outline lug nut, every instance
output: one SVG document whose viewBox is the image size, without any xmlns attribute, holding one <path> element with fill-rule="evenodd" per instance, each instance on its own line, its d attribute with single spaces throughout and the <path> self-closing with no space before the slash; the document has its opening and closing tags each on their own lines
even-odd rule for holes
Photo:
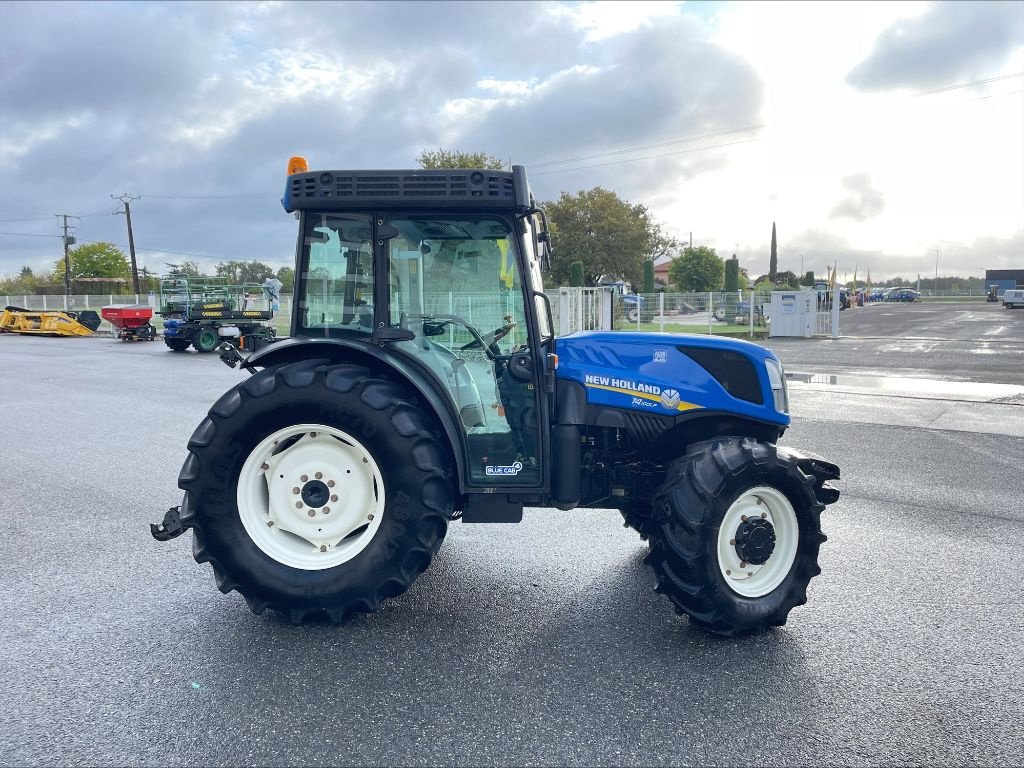
<svg viewBox="0 0 1024 768">
<path fill-rule="evenodd" d="M 729 543 L 732 547 L 733 546 L 736 544 L 736 540 L 734 539 L 730 539 Z"/>
<path fill-rule="evenodd" d="M 371 522 L 374 518 L 374 514 L 370 513 L 372 514 L 369 514 L 367 519 Z"/>
<path fill-rule="evenodd" d="M 322 510 L 325 515 L 330 513 L 330 507 L 325 506 Z"/>
<path fill-rule="evenodd" d="M 266 470 L 269 469 L 269 464 L 265 463 L 262 463 L 261 468 L 262 470 Z"/>
<path fill-rule="evenodd" d="M 753 573 L 752 571 L 748 571 L 747 574 L 748 577 L 752 577 Z"/>
<path fill-rule="evenodd" d="M 756 504 L 759 505 L 763 505 L 763 501 L 761 498 L 757 498 L 756 500 Z"/>
<path fill-rule="evenodd" d="M 740 567 L 742 568 L 746 568 L 747 566 L 747 565 L 746 561 L 741 561 Z"/>
<path fill-rule="evenodd" d="M 766 512 L 762 512 L 761 514 L 761 518 L 764 519 L 768 518 L 767 517 L 767 513 Z"/>
<path fill-rule="evenodd" d="M 320 552 L 324 553 L 328 550 L 327 549 L 326 545 L 321 545 L 320 550 Z"/>
<path fill-rule="evenodd" d="M 726 570 L 726 575 L 731 575 L 731 570 Z"/>
<path fill-rule="evenodd" d="M 300 500 L 299 502 L 296 502 L 296 508 L 302 508 L 303 504 Z"/>
<path fill-rule="evenodd" d="M 745 522 L 749 518 L 745 515 L 741 515 L 741 521 Z"/>
<path fill-rule="evenodd" d="M 315 510 L 311 509 L 309 510 L 308 511 L 308 516 L 310 517 L 314 517 L 316 513 Z"/>
<path fill-rule="evenodd" d="M 317 432 L 313 431 L 315 432 L 311 432 L 310 435 L 311 438 L 315 438 L 317 436 Z"/>
<path fill-rule="evenodd" d="M 328 487 L 332 488 L 335 486 L 335 482 L 333 480 L 329 480 L 327 483 Z"/>
<path fill-rule="evenodd" d="M 316 472 L 314 476 L 317 480 L 323 479 L 322 478 L 324 473 L 320 472 Z"/>
<path fill-rule="evenodd" d="M 299 494 L 300 492 L 300 488 L 298 487 L 293 487 L 292 492 L 294 494 Z"/>
<path fill-rule="evenodd" d="M 362 459 L 362 463 L 368 463 L 368 461 L 365 457 Z"/>
<path fill-rule="evenodd" d="M 267 523 L 268 527 L 272 527 L 274 526 L 274 522 L 271 520 L 272 521 L 267 521 Z"/>
<path fill-rule="evenodd" d="M 305 475 L 305 474 L 300 477 L 300 481 L 304 483 L 308 481 L 308 475 Z"/>
<path fill-rule="evenodd" d="M 338 501 L 338 497 L 337 495 L 333 495 L 330 497 L 330 501 L 332 502 L 336 502 Z"/>
</svg>

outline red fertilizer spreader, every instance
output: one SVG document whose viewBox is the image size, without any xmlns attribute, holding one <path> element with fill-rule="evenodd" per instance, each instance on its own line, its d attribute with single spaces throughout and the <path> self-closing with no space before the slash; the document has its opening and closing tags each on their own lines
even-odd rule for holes
<svg viewBox="0 0 1024 768">
<path fill-rule="evenodd" d="M 101 317 L 112 324 L 117 332 L 117 337 L 123 341 L 154 341 L 156 334 L 156 329 L 150 322 L 154 313 L 153 308 L 145 305 L 134 304 L 108 305 L 101 309 Z"/>
</svg>

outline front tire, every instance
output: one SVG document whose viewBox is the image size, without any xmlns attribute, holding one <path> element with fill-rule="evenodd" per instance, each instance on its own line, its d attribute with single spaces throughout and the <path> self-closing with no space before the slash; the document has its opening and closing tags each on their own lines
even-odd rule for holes
<svg viewBox="0 0 1024 768">
<path fill-rule="evenodd" d="M 191 342 L 187 339 L 175 338 L 164 336 L 165 344 L 171 351 L 178 352 L 183 352 L 187 350 Z"/>
<path fill-rule="evenodd" d="M 666 594 L 679 611 L 710 632 L 730 636 L 749 633 L 784 624 L 792 607 L 805 603 L 809 580 L 820 573 L 817 558 L 820 545 L 826 538 L 820 529 L 820 515 L 824 508 L 815 494 L 815 478 L 805 473 L 788 453 L 778 451 L 775 445 L 746 438 L 722 438 L 692 446 L 686 456 L 672 463 L 666 481 L 655 496 L 652 523 L 648 528 L 652 549 L 646 560 L 656 574 L 658 591 Z"/>
<path fill-rule="evenodd" d="M 374 612 L 383 599 L 401 594 L 427 568 L 443 540 L 454 507 L 449 455 L 430 416 L 409 390 L 360 366 L 313 360 L 263 370 L 222 396 L 193 434 L 178 484 L 185 492 L 181 521 L 192 528 L 196 562 L 211 562 L 220 591 L 239 590 L 255 614 L 271 607 L 295 623 L 320 614 L 337 623 L 353 612 Z"/>
</svg>

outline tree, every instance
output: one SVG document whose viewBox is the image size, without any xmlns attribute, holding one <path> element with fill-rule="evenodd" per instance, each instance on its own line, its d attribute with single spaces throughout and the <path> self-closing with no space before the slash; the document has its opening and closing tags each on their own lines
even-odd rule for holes
<svg viewBox="0 0 1024 768">
<path fill-rule="evenodd" d="M 770 258 L 769 275 L 773 282 L 774 282 L 777 273 L 778 265 L 777 250 L 776 227 L 775 221 L 773 222 L 772 229 L 771 243 Z"/>
<path fill-rule="evenodd" d="M 647 258 L 643 263 L 643 294 L 650 294 L 654 292 L 654 267 L 653 260 Z"/>
<path fill-rule="evenodd" d="M 20 271 L 19 277 L 23 280 L 31 278 L 35 275 L 31 267 L 25 264 Z"/>
<path fill-rule="evenodd" d="M 422 168 L 431 170 L 438 169 L 465 168 L 476 168 L 494 170 L 502 170 L 506 164 L 500 159 L 482 152 L 465 152 L 454 150 L 447 150 L 442 148 L 435 150 L 423 150 L 416 159 Z"/>
<path fill-rule="evenodd" d="M 739 264 L 735 253 L 733 257 L 725 262 L 725 270 L 724 289 L 728 292 L 733 292 L 739 290 Z"/>
<path fill-rule="evenodd" d="M 684 291 L 705 292 L 721 290 L 723 283 L 724 264 L 714 249 L 706 246 L 685 247 L 680 256 L 673 261 L 669 270 L 670 281 Z"/>
<path fill-rule="evenodd" d="M 570 274 L 569 285 L 572 287 L 582 287 L 584 284 L 584 264 L 580 261 L 573 261 L 570 267 Z"/>
<path fill-rule="evenodd" d="M 813 287 L 815 283 L 815 277 L 814 272 L 815 271 L 811 270 L 806 272 L 801 282 L 801 286 Z"/>
<path fill-rule="evenodd" d="M 268 277 L 274 275 L 274 270 L 269 266 L 256 260 L 247 262 L 231 260 L 233 261 L 222 262 L 215 265 L 215 274 L 219 277 L 226 278 L 230 284 L 254 283 L 261 283 Z"/>
<path fill-rule="evenodd" d="M 277 279 L 281 281 L 282 285 L 281 291 L 285 293 L 291 293 L 294 288 L 295 273 L 293 267 L 281 267 L 276 274 Z"/>
<path fill-rule="evenodd" d="M 108 242 L 84 244 L 69 251 L 71 270 L 71 280 L 82 278 L 129 278 L 130 268 L 123 252 L 113 244 Z M 55 262 L 54 277 L 56 281 L 63 282 L 65 275 L 65 260 L 61 258 Z"/>
<path fill-rule="evenodd" d="M 609 190 L 597 187 L 574 194 L 563 192 L 558 200 L 543 204 L 549 220 L 555 256 L 552 266 L 552 279 L 555 285 L 569 285 L 571 265 L 578 260 L 584 264 L 584 286 L 595 286 L 604 281 L 624 280 L 636 289 L 642 286 L 643 260 L 653 257 L 652 249 L 662 249 L 672 240 L 662 233 L 644 205 L 628 203 Z"/>
</svg>

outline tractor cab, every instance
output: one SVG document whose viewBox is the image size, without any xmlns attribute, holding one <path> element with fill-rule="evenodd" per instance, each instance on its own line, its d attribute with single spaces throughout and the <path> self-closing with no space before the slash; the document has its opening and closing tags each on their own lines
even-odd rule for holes
<svg viewBox="0 0 1024 768">
<path fill-rule="evenodd" d="M 549 255 L 545 217 L 534 204 L 521 166 L 508 171 L 452 170 L 389 172 L 300 171 L 290 175 L 283 204 L 288 212 L 297 212 L 300 224 L 292 324 L 293 343 L 313 341 L 352 350 L 408 373 L 410 382 L 448 417 L 443 419 L 457 446 L 464 487 L 468 493 L 510 489 L 547 489 L 545 431 L 538 429 L 538 414 L 545 410 L 547 358 L 553 339 L 550 304 L 543 291 L 541 270 Z M 281 354 L 287 342 L 268 348 L 267 355 Z"/>
</svg>

